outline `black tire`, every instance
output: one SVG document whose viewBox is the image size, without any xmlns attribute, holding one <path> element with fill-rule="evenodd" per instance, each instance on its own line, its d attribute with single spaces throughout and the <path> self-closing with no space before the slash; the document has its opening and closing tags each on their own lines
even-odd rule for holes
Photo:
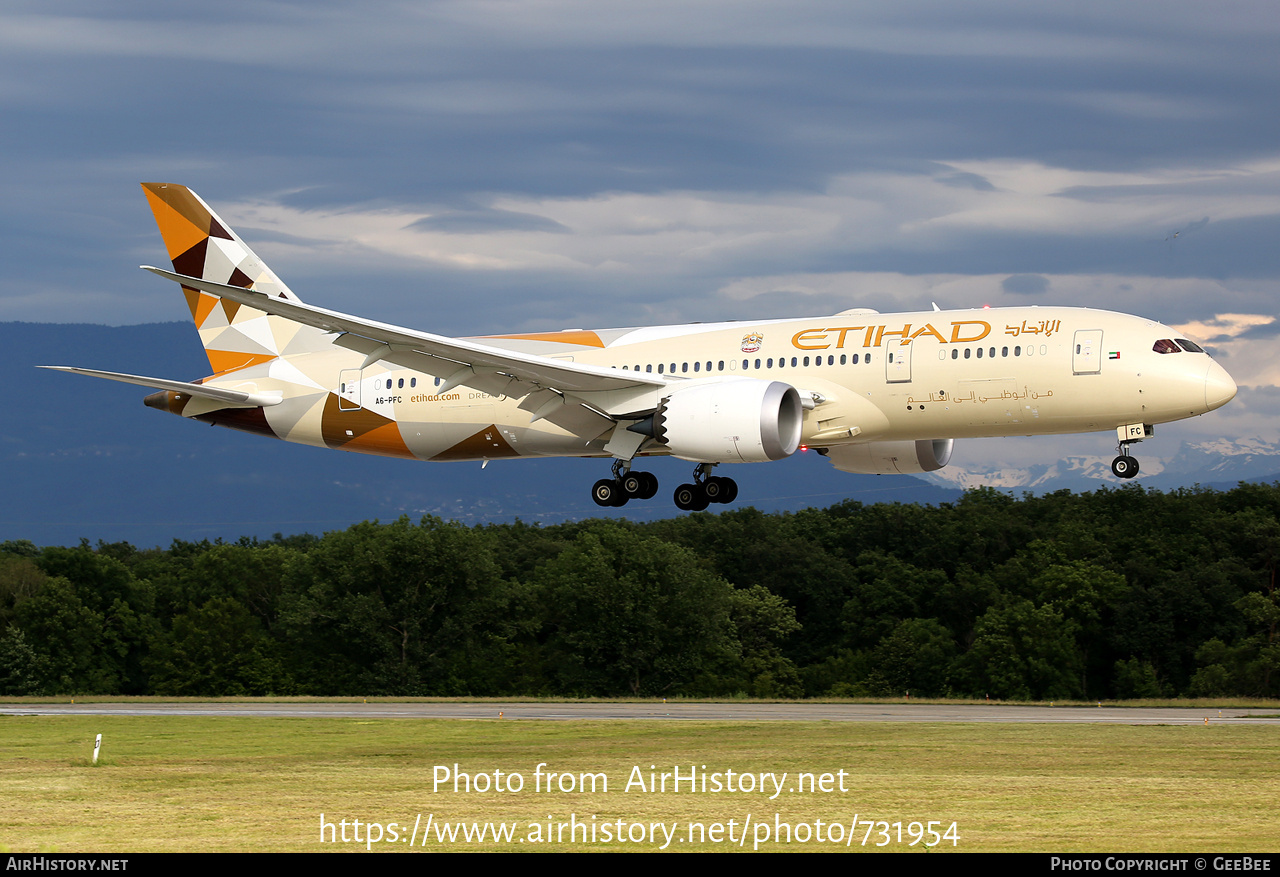
<svg viewBox="0 0 1280 877">
<path fill-rule="evenodd" d="M 646 484 L 644 473 L 634 472 L 630 472 L 621 478 L 621 486 L 624 493 L 630 498 L 644 498 L 643 495 Z"/>
<path fill-rule="evenodd" d="M 601 479 L 594 484 L 592 490 L 592 498 L 597 505 L 604 507 L 617 507 L 625 504 L 627 497 L 619 482 L 612 479 Z"/>
<path fill-rule="evenodd" d="M 1111 465 L 1113 473 L 1117 478 L 1126 479 L 1132 478 L 1138 474 L 1139 466 L 1137 459 L 1129 456 L 1122 456 L 1115 457 Z"/>
<path fill-rule="evenodd" d="M 657 477 L 649 472 L 643 472 L 639 475 L 645 480 L 645 486 L 638 498 L 643 499 L 650 499 L 655 496 L 659 488 L 659 483 Z"/>
<path fill-rule="evenodd" d="M 708 498 L 701 485 L 693 484 L 682 484 L 674 491 L 673 500 L 678 509 L 692 511 L 702 511 L 708 506 Z"/>
</svg>

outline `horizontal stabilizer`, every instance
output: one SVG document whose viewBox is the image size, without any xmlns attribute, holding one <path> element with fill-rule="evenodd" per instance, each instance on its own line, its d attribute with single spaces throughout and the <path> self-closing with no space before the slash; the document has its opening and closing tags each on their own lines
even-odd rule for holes
<svg viewBox="0 0 1280 877">
<path fill-rule="evenodd" d="M 66 366 L 37 366 L 41 368 L 97 377 L 145 387 L 182 393 L 190 396 L 218 401 L 234 407 L 264 407 L 278 405 L 282 400 L 282 395 L 278 392 L 271 394 L 253 393 L 187 382 Z"/>
</svg>

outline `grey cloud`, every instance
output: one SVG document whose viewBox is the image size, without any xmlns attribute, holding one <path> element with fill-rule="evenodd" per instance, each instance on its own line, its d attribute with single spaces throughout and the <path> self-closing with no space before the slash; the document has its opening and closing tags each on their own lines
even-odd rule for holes
<svg viewBox="0 0 1280 877">
<path fill-rule="evenodd" d="M 1260 339 L 1273 339 L 1280 335 L 1280 320 L 1274 320 L 1268 323 L 1252 326 L 1235 337 L 1243 340 Z M 1214 339 L 1209 340 L 1226 340 L 1228 339 Z"/>
<path fill-rule="evenodd" d="M 982 191 L 994 191 L 995 187 L 985 178 L 978 174 L 958 171 L 953 173 L 939 175 L 934 178 L 940 182 L 951 187 L 972 189 Z"/>
<path fill-rule="evenodd" d="M 1020 274 L 1010 276 L 1003 281 L 1001 285 L 1005 292 L 1021 295 L 1041 295 L 1049 288 L 1049 281 L 1046 277 L 1035 274 Z"/>
<path fill-rule="evenodd" d="M 557 233 L 569 233 L 571 229 L 546 217 L 527 213 L 490 208 L 474 208 L 470 209 L 451 209 L 440 211 L 409 224 L 408 228 L 418 230 L 460 234 L 502 231 L 531 231 Z"/>
</svg>

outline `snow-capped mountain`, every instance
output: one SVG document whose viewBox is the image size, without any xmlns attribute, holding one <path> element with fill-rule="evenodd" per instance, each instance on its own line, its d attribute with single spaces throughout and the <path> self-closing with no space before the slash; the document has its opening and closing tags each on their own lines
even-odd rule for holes
<svg viewBox="0 0 1280 877">
<path fill-rule="evenodd" d="M 1146 486 L 1165 489 L 1198 484 L 1231 486 L 1240 481 L 1269 480 L 1273 476 L 1280 477 L 1280 443 L 1251 437 L 1235 439 L 1223 438 L 1197 442 L 1184 442 L 1170 457 L 1154 457 L 1144 448 L 1137 454 L 1141 460 L 1141 471 L 1136 481 Z M 1114 454 L 1102 455 L 1075 455 L 1027 467 L 1012 467 L 998 463 L 951 466 L 923 477 L 936 484 L 965 489 L 982 486 L 1004 489 L 1024 489 L 1039 493 L 1063 489 L 1094 489 L 1103 484 L 1124 484 L 1112 475 L 1110 467 Z"/>
</svg>

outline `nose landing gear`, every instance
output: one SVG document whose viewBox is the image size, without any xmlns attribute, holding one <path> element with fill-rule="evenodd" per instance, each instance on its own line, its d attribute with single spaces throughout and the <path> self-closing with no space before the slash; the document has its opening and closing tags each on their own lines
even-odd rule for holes
<svg viewBox="0 0 1280 877">
<path fill-rule="evenodd" d="M 1129 450 L 1130 445 L 1141 441 L 1154 434 L 1153 426 L 1142 424 L 1132 424 L 1117 428 L 1118 443 L 1117 448 L 1118 456 L 1113 459 L 1111 466 L 1112 471 L 1115 476 L 1122 479 L 1129 479 L 1135 477 L 1139 472 L 1140 467 L 1137 458 L 1131 456 Z"/>
</svg>

